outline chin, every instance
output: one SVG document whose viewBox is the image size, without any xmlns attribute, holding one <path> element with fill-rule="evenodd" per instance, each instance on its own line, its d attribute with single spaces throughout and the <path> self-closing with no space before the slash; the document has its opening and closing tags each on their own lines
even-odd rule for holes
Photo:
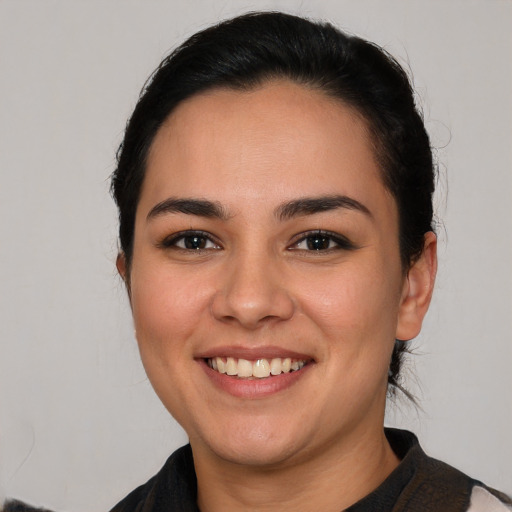
<svg viewBox="0 0 512 512">
<path fill-rule="evenodd" d="M 210 447 L 218 457 L 233 464 L 256 467 L 269 467 L 280 466 L 286 463 L 293 455 L 295 451 L 291 446 L 282 446 L 283 443 L 275 444 L 255 441 L 251 441 L 241 446 L 228 446 L 224 445 L 217 447 Z"/>
<path fill-rule="evenodd" d="M 234 428 L 232 424 L 228 429 L 219 429 L 225 434 L 217 436 L 210 434 L 207 439 L 196 440 L 201 444 L 206 445 L 207 449 L 218 458 L 234 464 L 259 467 L 280 465 L 285 463 L 301 450 L 297 442 L 298 436 L 279 428 L 267 429 L 261 425 L 241 426 Z M 190 438 L 194 450 L 194 439 Z"/>
</svg>

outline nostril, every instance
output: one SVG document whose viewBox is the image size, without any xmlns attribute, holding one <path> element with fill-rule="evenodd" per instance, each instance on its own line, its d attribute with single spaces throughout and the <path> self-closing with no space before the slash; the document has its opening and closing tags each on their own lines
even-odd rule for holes
<svg viewBox="0 0 512 512">
<path fill-rule="evenodd" d="M 256 328 L 274 321 L 286 320 L 292 317 L 295 308 L 293 302 L 285 291 L 270 283 L 262 287 L 244 288 L 240 286 L 233 286 L 225 291 L 220 291 L 214 295 L 211 304 L 211 313 L 217 320 L 229 323 L 238 323 L 248 328 Z"/>
</svg>

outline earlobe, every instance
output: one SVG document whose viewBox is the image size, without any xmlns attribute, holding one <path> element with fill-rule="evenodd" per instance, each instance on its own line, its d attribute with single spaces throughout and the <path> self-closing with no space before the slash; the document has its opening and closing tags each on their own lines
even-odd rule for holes
<svg viewBox="0 0 512 512">
<path fill-rule="evenodd" d="M 433 291 L 437 269 L 437 240 L 436 235 L 432 232 L 425 233 L 423 251 L 421 255 L 410 268 L 404 281 L 398 317 L 396 338 L 400 340 L 410 340 L 417 336 L 420 332 L 423 320 L 427 312 L 429 306 Z"/>
</svg>

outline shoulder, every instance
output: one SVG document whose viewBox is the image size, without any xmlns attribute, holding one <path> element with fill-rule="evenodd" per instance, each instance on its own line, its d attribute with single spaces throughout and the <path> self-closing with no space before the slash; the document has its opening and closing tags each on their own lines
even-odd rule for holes
<svg viewBox="0 0 512 512">
<path fill-rule="evenodd" d="M 159 510 L 178 510 L 177 506 L 184 512 L 197 512 L 196 502 L 197 487 L 192 454 L 190 445 L 186 445 L 172 454 L 159 472 L 145 483 L 134 490 L 118 503 L 110 512 L 137 512 Z"/>
<path fill-rule="evenodd" d="M 37 508 L 26 503 L 16 500 L 9 500 L 4 503 L 3 508 L 0 503 L 0 512 L 52 512 L 48 509 L 44 508 Z"/>
<path fill-rule="evenodd" d="M 401 460 L 399 467 L 401 472 L 408 475 L 400 493 L 395 510 L 402 511 L 428 511 L 433 510 L 451 512 L 457 511 L 464 512 L 512 512 L 512 502 L 508 496 L 492 489 L 448 464 L 428 456 L 421 448 L 416 437 L 411 432 L 389 429 L 386 432 L 391 445 Z"/>
<path fill-rule="evenodd" d="M 498 492 L 476 483 L 472 490 L 470 501 L 470 505 L 467 512 L 508 512 L 512 511 L 512 501 L 506 496 Z"/>
</svg>

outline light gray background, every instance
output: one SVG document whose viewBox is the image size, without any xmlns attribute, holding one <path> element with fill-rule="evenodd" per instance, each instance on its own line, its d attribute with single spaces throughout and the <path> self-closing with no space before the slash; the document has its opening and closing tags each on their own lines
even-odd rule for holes
<svg viewBox="0 0 512 512">
<path fill-rule="evenodd" d="M 438 147 L 441 170 L 438 212 L 447 230 L 440 228 L 440 268 L 436 295 L 412 364 L 409 385 L 419 397 L 423 411 L 417 411 L 402 401 L 390 411 L 388 422 L 414 429 L 428 451 L 492 485 L 512 492 L 512 165 L 512 2 L 504 0 L 425 1 L 258 1 L 238 0 L 140 1 L 0 0 L 0 483 L 0 492 L 64 511 L 103 511 L 157 470 L 170 452 L 186 439 L 153 394 L 140 364 L 124 290 L 115 272 L 116 224 L 114 208 L 108 194 L 108 177 L 114 166 L 114 153 L 143 82 L 164 55 L 187 36 L 213 22 L 248 10 L 273 8 L 323 18 L 381 44 L 413 70 L 415 83 L 433 144 Z"/>
</svg>

